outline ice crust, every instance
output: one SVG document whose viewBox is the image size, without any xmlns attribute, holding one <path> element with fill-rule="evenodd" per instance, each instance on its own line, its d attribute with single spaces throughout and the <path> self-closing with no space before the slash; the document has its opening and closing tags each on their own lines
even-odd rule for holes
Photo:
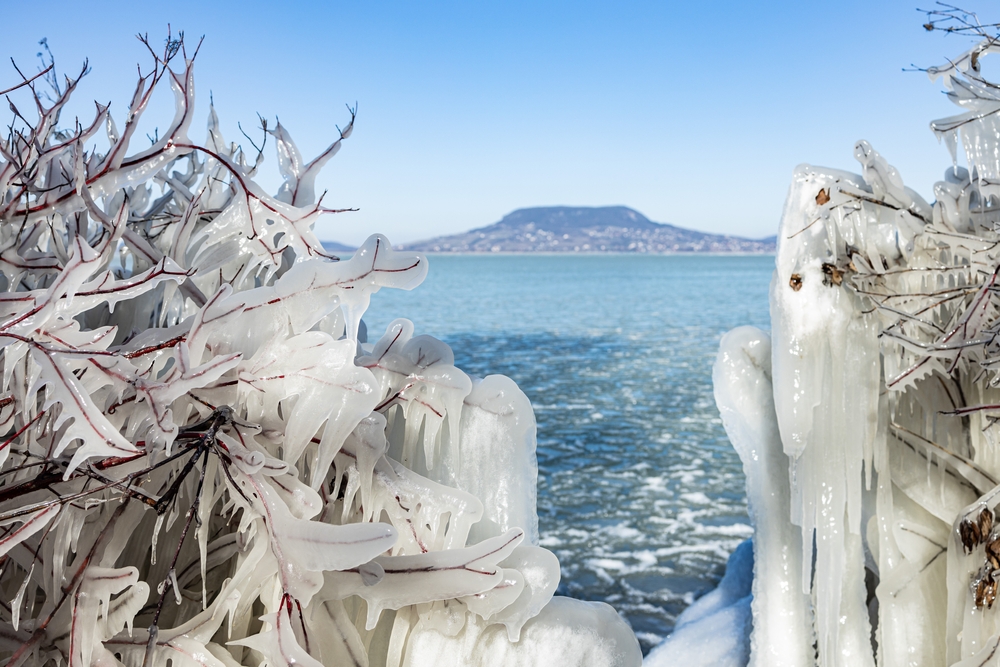
<svg viewBox="0 0 1000 667">
<path fill-rule="evenodd" d="M 1000 605 L 994 604 L 1000 579 L 1000 533 L 997 528 L 1000 469 L 996 424 L 1000 414 L 1000 300 L 1000 233 L 1000 126 L 996 121 L 1000 95 L 980 74 L 979 59 L 998 49 L 991 39 L 930 75 L 942 79 L 951 99 L 967 111 L 931 125 L 952 151 L 954 163 L 935 187 L 933 205 L 905 186 L 899 172 L 865 140 L 854 147 L 861 174 L 803 165 L 796 168 L 782 218 L 770 297 L 772 333 L 743 327 L 724 336 L 713 373 L 716 399 L 727 432 L 743 463 L 754 536 L 752 616 L 749 657 L 721 650 L 750 628 L 737 611 L 745 598 L 715 613 L 729 615 L 729 628 L 712 630 L 712 614 L 681 624 L 646 664 L 714 664 L 860 666 L 989 666 L 1000 656 Z M 724 599 L 726 583 L 705 599 Z M 959 144 L 969 168 L 957 166 Z"/>
<path fill-rule="evenodd" d="M 487 625 L 475 618 L 470 619 L 463 630 L 453 636 L 417 624 L 409 639 L 412 652 L 403 662 L 404 667 L 487 667 L 493 665 L 511 667 L 602 667 L 640 665 L 641 661 L 637 640 L 629 627 L 608 604 L 596 602 L 586 602 L 555 596 L 523 629 L 519 643 L 514 645 L 500 627 Z"/>
<path fill-rule="evenodd" d="M 643 662 L 644 667 L 687 667 L 701 665 L 720 667 L 741 667 L 747 664 L 750 653 L 752 583 L 754 576 L 754 551 L 751 541 L 747 540 L 740 545 L 729 558 L 725 574 L 717 588 L 700 598 L 678 617 L 673 633 L 650 653 Z"/>
</svg>

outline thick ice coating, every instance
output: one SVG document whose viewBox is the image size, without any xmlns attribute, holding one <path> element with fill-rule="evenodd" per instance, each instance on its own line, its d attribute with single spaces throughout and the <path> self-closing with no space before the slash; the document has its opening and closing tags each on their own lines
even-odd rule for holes
<svg viewBox="0 0 1000 667">
<path fill-rule="evenodd" d="M 606 604 L 555 597 L 523 628 L 521 639 L 516 643 L 511 642 L 503 628 L 495 625 L 487 625 L 476 617 L 470 617 L 462 630 L 452 637 L 417 623 L 410 636 L 410 649 L 403 662 L 404 667 L 523 667 L 637 667 L 642 663 L 638 643 L 631 630 L 612 608 Z"/>
<path fill-rule="evenodd" d="M 471 493 L 482 500 L 486 509 L 483 519 L 472 528 L 472 539 L 476 541 L 499 534 L 514 526 L 523 527 L 528 543 L 537 544 L 539 539 L 536 509 L 537 468 L 535 461 L 535 422 L 528 398 L 509 377 L 493 375 L 474 382 L 470 393 L 465 397 L 461 419 L 461 447 L 457 450 L 451 449 L 446 463 L 450 478 L 441 480 Z"/>
<path fill-rule="evenodd" d="M 1000 577 L 1000 460 L 998 453 L 1000 334 L 1000 209 L 997 204 L 1000 158 L 996 118 L 1000 94 L 981 74 L 980 59 L 998 49 L 993 38 L 930 75 L 943 78 L 951 99 L 968 111 L 931 125 L 955 150 L 961 142 L 968 168 L 952 164 L 935 188 L 933 206 L 904 185 L 900 173 L 865 140 L 853 149 L 862 174 L 801 165 L 795 171 L 781 223 L 771 296 L 772 336 L 746 327 L 724 337 L 714 371 L 716 399 L 727 431 L 744 464 L 754 537 L 753 625 L 749 663 L 756 665 L 994 665 L 1000 650 L 1000 605 L 995 604 Z M 688 651 L 697 636 L 686 642 L 680 626 L 670 641 Z"/>
<path fill-rule="evenodd" d="M 813 638 L 801 621 L 809 612 L 809 597 L 801 587 L 802 553 L 799 533 L 791 523 L 771 520 L 775 516 L 790 516 L 789 461 L 782 448 L 774 407 L 771 371 L 771 339 L 766 333 L 752 327 L 740 327 L 723 336 L 713 374 L 715 397 L 727 432 L 742 461 L 747 481 L 748 502 L 755 529 L 753 541 L 753 614 L 759 628 L 753 635 L 754 655 L 753 664 L 770 667 L 792 667 L 808 663 L 813 650 Z M 730 577 L 731 563 L 726 576 Z"/>
</svg>

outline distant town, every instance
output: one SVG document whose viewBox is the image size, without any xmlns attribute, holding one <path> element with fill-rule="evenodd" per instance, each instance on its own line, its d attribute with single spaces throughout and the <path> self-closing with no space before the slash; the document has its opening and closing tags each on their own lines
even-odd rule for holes
<svg viewBox="0 0 1000 667">
<path fill-rule="evenodd" d="M 399 249 L 438 253 L 498 253 L 547 252 L 598 253 L 602 252 L 625 253 L 771 253 L 775 252 L 776 238 L 754 239 L 705 233 L 651 221 L 639 212 L 624 206 L 603 207 L 540 207 L 519 209 L 505 216 L 499 222 L 463 233 L 395 246 Z M 339 244 L 325 244 L 332 250 L 343 252 L 351 249 Z"/>
</svg>

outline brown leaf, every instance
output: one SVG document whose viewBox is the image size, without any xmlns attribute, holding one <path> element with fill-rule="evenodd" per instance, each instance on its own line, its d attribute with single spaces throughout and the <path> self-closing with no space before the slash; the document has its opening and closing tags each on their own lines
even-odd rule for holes
<svg viewBox="0 0 1000 667">
<path fill-rule="evenodd" d="M 980 533 L 984 538 L 990 535 L 994 522 L 994 513 L 988 508 L 983 508 L 980 513 L 978 519 L 978 524 L 980 531 Z"/>
<path fill-rule="evenodd" d="M 830 201 L 830 196 L 829 189 L 820 189 L 815 198 L 816 204 L 820 206 L 824 205 Z"/>
<path fill-rule="evenodd" d="M 843 279 L 843 272 L 833 264 L 827 263 L 823 263 L 821 268 L 825 275 L 824 280 L 824 284 L 828 286 L 841 286 Z"/>
<path fill-rule="evenodd" d="M 1000 562 L 1000 537 L 987 543 L 986 548 L 987 559 L 992 562 L 995 561 Z M 1000 567 L 994 566 L 994 569 L 1000 570 Z"/>
<path fill-rule="evenodd" d="M 971 553 L 975 547 L 979 545 L 981 541 L 981 535 L 978 524 L 970 522 L 966 519 L 960 523 L 959 527 L 960 539 L 967 553 Z"/>
</svg>

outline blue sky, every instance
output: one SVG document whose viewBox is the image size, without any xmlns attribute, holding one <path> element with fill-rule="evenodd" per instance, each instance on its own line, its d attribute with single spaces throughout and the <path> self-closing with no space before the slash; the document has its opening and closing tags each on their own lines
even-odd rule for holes
<svg viewBox="0 0 1000 667">
<path fill-rule="evenodd" d="M 331 207 L 359 207 L 359 212 L 329 217 L 318 228 L 321 238 L 356 244 L 377 230 L 398 243 L 485 226 L 516 208 L 545 205 L 629 205 L 654 220 L 712 232 L 761 237 L 775 233 L 792 168 L 802 162 L 853 169 L 852 144 L 863 137 L 900 169 L 906 183 L 928 197 L 950 160 L 928 129 L 929 120 L 957 112 L 923 73 L 903 73 L 903 67 L 935 65 L 969 47 L 969 40 L 922 31 L 923 16 L 912 2 L 765 3 L 589 2 L 201 2 L 89 3 L 47 2 L 43 21 L 36 4 L 18 3 L 5 7 L 0 35 L 5 55 L 34 70 L 39 39 L 46 36 L 62 71 L 75 70 L 86 56 L 92 68 L 74 112 L 90 114 L 83 101 L 109 100 L 121 125 L 139 62 L 147 63 L 135 32 L 162 40 L 168 24 L 185 31 L 189 42 L 206 35 L 195 74 L 200 97 L 197 125 L 203 125 L 211 90 L 228 140 L 240 139 L 236 124 L 255 127 L 257 113 L 281 119 L 308 158 L 326 146 L 348 118 L 344 103 L 359 104 L 356 132 L 316 183 Z M 165 126 L 171 113 L 166 93 L 149 123 Z M 263 180 L 275 191 L 278 180 L 270 150 Z M 0 65 L 0 88 L 16 81 L 12 67 Z"/>
</svg>

